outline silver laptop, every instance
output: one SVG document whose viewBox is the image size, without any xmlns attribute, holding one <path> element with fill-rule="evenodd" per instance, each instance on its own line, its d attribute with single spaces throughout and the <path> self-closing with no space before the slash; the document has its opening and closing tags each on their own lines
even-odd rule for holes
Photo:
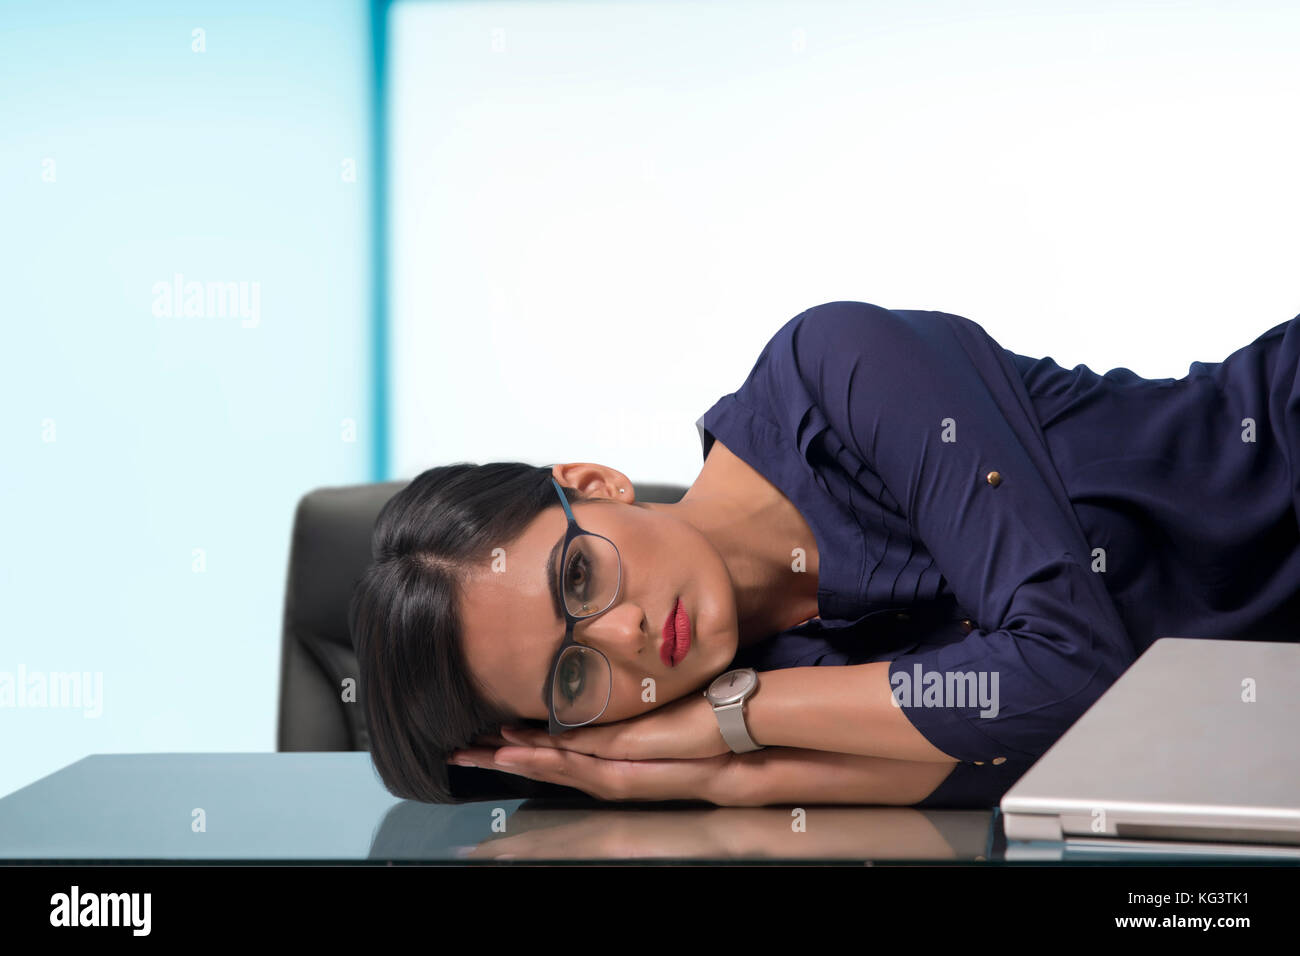
<svg viewBox="0 0 1300 956">
<path fill-rule="evenodd" d="M 1007 791 L 1000 802 L 1009 851 L 1012 841 L 1061 841 L 1066 847 L 1148 847 L 1263 850 L 1265 845 L 1300 854 L 1300 644 L 1168 637 L 1156 640 L 1082 717 Z"/>
</svg>

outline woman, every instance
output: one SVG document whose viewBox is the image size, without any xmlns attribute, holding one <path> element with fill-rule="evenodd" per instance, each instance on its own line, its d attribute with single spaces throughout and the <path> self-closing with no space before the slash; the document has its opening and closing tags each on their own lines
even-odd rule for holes
<svg viewBox="0 0 1300 956">
<path fill-rule="evenodd" d="M 354 594 L 350 620 L 376 768 L 393 794 L 437 803 L 449 800 L 447 760 L 510 772 L 610 799 L 702 799 L 729 806 L 797 802 L 989 806 L 1161 635 L 1295 641 L 1300 633 L 1300 548 L 1291 465 L 1298 448 L 1300 322 L 1278 324 L 1218 364 L 1192 363 L 1185 378 L 1147 380 L 1121 367 L 1103 375 L 1009 352 L 968 319 L 948 313 L 892 310 L 861 302 L 830 302 L 802 312 L 774 334 L 739 390 L 724 396 L 697 422 L 706 459 L 697 480 L 675 505 L 639 502 L 626 475 L 598 463 L 451 465 L 424 472 L 385 506 L 374 531 L 374 559 Z M 760 672 L 757 691 L 743 703 L 744 732 L 725 731 L 703 691 L 717 675 L 746 665 Z M 556 660 L 568 633 L 562 600 L 582 619 L 571 633 L 581 647 Z M 550 734 L 551 702 L 578 709 Z M 581 549 L 563 551 L 569 534 L 580 532 Z M 602 699 L 578 707 L 575 688 Z"/>
</svg>

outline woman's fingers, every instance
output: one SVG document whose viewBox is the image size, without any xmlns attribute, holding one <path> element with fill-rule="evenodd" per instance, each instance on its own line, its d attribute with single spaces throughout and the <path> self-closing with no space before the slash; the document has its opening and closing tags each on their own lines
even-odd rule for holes
<svg viewBox="0 0 1300 956">
<path fill-rule="evenodd" d="M 576 788 L 598 799 L 611 800 L 654 801 L 684 799 L 709 799 L 715 779 L 728 757 L 636 760 L 602 758 L 556 747 L 529 747 L 512 745 L 496 749 L 473 747 L 452 754 L 452 760 L 459 756 L 478 766 L 515 774 L 538 780 Z"/>
<path fill-rule="evenodd" d="M 716 774 L 721 762 L 719 758 L 696 759 L 630 760 L 600 758 L 564 749 L 538 748 L 519 766 L 528 776 L 579 789 L 598 798 L 607 800 L 652 801 L 683 799 L 706 799 L 710 781 Z"/>
<path fill-rule="evenodd" d="M 594 733 L 587 729 L 578 729 L 553 737 L 548 731 L 535 728 L 520 728 L 502 727 L 500 734 L 482 735 L 475 739 L 475 743 L 481 746 L 504 747 L 508 746 L 545 747 L 574 750 L 579 752 L 593 754 L 597 752 L 598 742 L 606 735 Z"/>
<path fill-rule="evenodd" d="M 531 748 L 512 745 L 498 749 L 473 747 L 454 752 L 449 758 L 450 762 L 470 765 L 514 774 L 541 781 L 555 783 L 577 788 L 598 799 L 618 799 L 607 792 L 607 772 L 593 766 L 576 768 L 565 760 L 572 756 L 599 763 L 599 759 L 552 748 Z"/>
<path fill-rule="evenodd" d="M 502 733 L 505 737 L 504 745 L 512 744 L 540 748 L 562 749 L 595 756 L 605 755 L 605 745 L 613 734 L 602 726 L 592 728 L 578 728 L 553 737 L 548 731 L 532 728 L 502 728 Z"/>
<path fill-rule="evenodd" d="M 505 740 L 507 745 L 536 746 L 546 745 L 543 737 L 550 739 L 550 735 L 541 733 L 531 729 L 522 729 L 502 727 L 501 733 Z"/>
<path fill-rule="evenodd" d="M 448 758 L 448 762 L 494 769 L 510 770 L 514 768 L 496 764 L 496 756 L 499 752 L 506 759 L 525 760 L 533 748 L 508 745 L 502 748 L 487 746 L 473 746 L 453 751 Z"/>
<path fill-rule="evenodd" d="M 601 765 L 609 763 L 598 758 L 553 747 L 526 748 L 522 747 L 507 747 L 493 755 L 493 764 L 496 768 L 538 780 L 576 788 L 596 798 L 609 800 L 620 799 L 611 789 L 610 769 Z"/>
</svg>

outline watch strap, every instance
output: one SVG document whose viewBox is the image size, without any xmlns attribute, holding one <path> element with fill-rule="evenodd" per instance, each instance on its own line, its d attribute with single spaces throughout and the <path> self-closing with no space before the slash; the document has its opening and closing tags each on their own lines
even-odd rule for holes
<svg viewBox="0 0 1300 956">
<path fill-rule="evenodd" d="M 713 705 L 723 739 L 734 753 L 744 753 L 763 748 L 754 741 L 748 731 L 743 710 L 747 698 L 724 705 Z"/>
</svg>

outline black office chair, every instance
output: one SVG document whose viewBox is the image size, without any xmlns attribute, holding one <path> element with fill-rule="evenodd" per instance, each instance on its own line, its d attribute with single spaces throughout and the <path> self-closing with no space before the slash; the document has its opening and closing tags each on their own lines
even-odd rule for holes
<svg viewBox="0 0 1300 956">
<path fill-rule="evenodd" d="M 347 622 L 347 610 L 353 587 L 371 561 L 371 534 L 380 510 L 408 481 L 389 482 L 320 488 L 303 495 L 296 508 L 288 566 L 284 611 L 277 737 L 278 751 L 327 751 L 370 750 L 362 703 L 343 701 L 344 680 L 357 678 L 357 661 Z M 463 800 L 521 797 L 585 798 L 581 791 L 483 768 L 470 768 L 448 766 L 453 795 Z M 675 504 L 685 493 L 686 487 L 670 484 L 636 484 L 638 500 Z"/>
</svg>

